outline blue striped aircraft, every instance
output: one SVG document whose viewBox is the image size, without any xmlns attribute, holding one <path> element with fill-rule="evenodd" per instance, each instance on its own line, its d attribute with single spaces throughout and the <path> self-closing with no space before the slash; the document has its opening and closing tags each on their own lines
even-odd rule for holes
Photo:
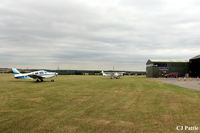
<svg viewBox="0 0 200 133">
<path fill-rule="evenodd" d="M 16 68 L 12 68 L 12 70 L 14 74 L 14 78 L 19 79 L 36 79 L 36 82 L 40 82 L 39 81 L 43 82 L 43 79 L 53 78 L 59 74 L 55 72 L 48 72 L 43 70 L 31 72 L 29 73 L 20 73 Z M 54 79 L 50 80 L 53 82 L 54 82 Z"/>
</svg>

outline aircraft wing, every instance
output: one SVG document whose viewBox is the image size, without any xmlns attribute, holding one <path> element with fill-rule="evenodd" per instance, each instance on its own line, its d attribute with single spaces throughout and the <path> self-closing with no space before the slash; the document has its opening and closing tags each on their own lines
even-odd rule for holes
<svg viewBox="0 0 200 133">
<path fill-rule="evenodd" d="M 109 76 L 113 76 L 115 74 L 111 72 L 106 72 L 106 75 Z"/>
<path fill-rule="evenodd" d="M 107 74 L 113 74 L 115 72 L 104 72 Z"/>
<path fill-rule="evenodd" d="M 44 78 L 40 76 L 35 74 L 32 74 L 28 75 L 28 76 L 34 79 L 42 79 Z"/>
<path fill-rule="evenodd" d="M 123 75 L 127 72 L 119 72 L 120 75 Z"/>
</svg>

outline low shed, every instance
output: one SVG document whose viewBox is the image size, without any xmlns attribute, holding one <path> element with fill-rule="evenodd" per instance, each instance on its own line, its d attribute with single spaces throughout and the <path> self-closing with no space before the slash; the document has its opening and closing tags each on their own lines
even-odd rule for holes
<svg viewBox="0 0 200 133">
<path fill-rule="evenodd" d="M 166 74 L 174 73 L 178 73 L 180 77 L 181 76 L 185 76 L 185 74 L 189 73 L 189 60 L 155 60 L 149 59 L 146 64 L 146 76 L 149 77 L 162 77 Z"/>
</svg>

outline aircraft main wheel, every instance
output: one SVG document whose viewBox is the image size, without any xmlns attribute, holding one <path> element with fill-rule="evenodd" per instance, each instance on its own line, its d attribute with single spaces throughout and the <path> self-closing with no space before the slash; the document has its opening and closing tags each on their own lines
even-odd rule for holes
<svg viewBox="0 0 200 133">
<path fill-rule="evenodd" d="M 51 80 L 51 82 L 54 82 L 54 80 Z"/>
<path fill-rule="evenodd" d="M 36 81 L 37 82 L 39 82 L 38 78 Z"/>
<path fill-rule="evenodd" d="M 41 82 L 43 82 L 43 79 L 41 79 Z"/>
</svg>

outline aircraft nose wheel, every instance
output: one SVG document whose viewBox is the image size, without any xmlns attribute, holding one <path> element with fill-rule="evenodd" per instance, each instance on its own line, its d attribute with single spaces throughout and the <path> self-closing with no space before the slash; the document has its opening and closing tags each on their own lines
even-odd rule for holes
<svg viewBox="0 0 200 133">
<path fill-rule="evenodd" d="M 51 80 L 51 82 L 54 82 L 54 80 Z"/>
</svg>

